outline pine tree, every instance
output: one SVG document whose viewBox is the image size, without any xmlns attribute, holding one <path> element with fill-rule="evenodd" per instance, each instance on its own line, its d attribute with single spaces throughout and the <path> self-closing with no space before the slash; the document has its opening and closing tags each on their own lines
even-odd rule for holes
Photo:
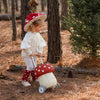
<svg viewBox="0 0 100 100">
<path fill-rule="evenodd" d="M 44 0 L 41 0 L 41 6 L 43 12 L 44 10 Z"/>
<path fill-rule="evenodd" d="M 67 0 L 61 0 L 61 5 L 62 3 L 61 8 L 61 30 L 66 30 L 65 23 L 63 23 L 64 19 L 63 15 L 64 16 L 66 16 L 67 18 L 68 14 L 68 5 Z"/>
<path fill-rule="evenodd" d="M 1 12 L 1 0 L 0 2 L 0 14 Z"/>
<path fill-rule="evenodd" d="M 61 60 L 62 56 L 61 41 L 60 30 L 59 15 L 59 5 L 58 0 L 47 0 L 48 12 L 48 19 L 47 17 L 48 21 L 48 54 L 47 61 L 51 63 L 56 63 Z"/>
<path fill-rule="evenodd" d="M 8 13 L 8 7 L 7 0 L 3 0 L 4 7 L 5 13 Z"/>
<path fill-rule="evenodd" d="M 98 56 L 99 55 L 100 57 L 100 0 L 69 0 L 72 2 L 69 2 L 69 3 L 71 7 L 70 8 L 72 9 L 69 9 L 69 13 L 68 18 L 65 18 L 65 21 L 67 30 L 69 30 L 71 34 L 70 40 L 71 40 L 72 49 L 74 53 L 78 53 L 81 54 L 79 53 L 86 55 L 86 54 L 94 56 Z"/>
<path fill-rule="evenodd" d="M 15 0 L 12 0 L 12 26 L 13 30 L 12 41 L 16 41 L 17 30 L 16 29 L 16 15 L 15 11 L 16 7 L 16 3 Z"/>
</svg>

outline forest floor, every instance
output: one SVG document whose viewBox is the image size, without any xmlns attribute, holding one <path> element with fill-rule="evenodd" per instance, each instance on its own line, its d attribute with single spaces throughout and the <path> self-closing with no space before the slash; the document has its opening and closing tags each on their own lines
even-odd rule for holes
<svg viewBox="0 0 100 100">
<path fill-rule="evenodd" d="M 21 81 L 21 79 L 23 71 L 17 72 L 9 72 L 6 70 L 10 68 L 8 67 L 11 65 L 25 65 L 25 64 L 21 57 L 21 53 L 20 46 L 22 40 L 21 39 L 21 21 L 19 20 L 17 20 L 17 40 L 14 42 L 10 41 L 12 40 L 12 22 L 10 21 L 0 21 L 0 74 L 2 71 L 2 74 L 7 78 L 1 79 L 0 80 L 0 100 L 100 100 L 100 77 L 99 75 L 95 76 L 86 74 L 81 74 L 73 73 L 73 78 L 68 78 L 67 75 L 63 76 L 64 72 L 54 72 L 55 75 L 57 79 L 60 84 L 60 88 L 56 88 L 53 90 L 48 90 L 43 94 L 39 94 L 38 91 L 39 84 L 36 82 L 31 82 L 32 86 L 30 87 L 26 87 L 22 86 Z M 69 42 L 70 33 L 67 31 L 61 31 L 62 45 L 63 54 L 62 57 L 62 61 L 56 64 L 53 64 L 53 66 L 57 66 L 74 67 L 80 67 L 86 69 L 100 70 L 100 59 L 90 58 L 85 58 L 81 55 L 74 55 L 71 51 L 70 40 Z M 47 46 L 44 50 L 44 58 L 42 58 L 45 63 L 47 56 Z M 42 35 L 45 40 L 47 41 L 47 33 L 43 33 Z M 44 29 L 46 29 L 46 24 L 45 22 Z M 40 64 L 40 61 L 38 61 L 38 64 Z"/>
</svg>

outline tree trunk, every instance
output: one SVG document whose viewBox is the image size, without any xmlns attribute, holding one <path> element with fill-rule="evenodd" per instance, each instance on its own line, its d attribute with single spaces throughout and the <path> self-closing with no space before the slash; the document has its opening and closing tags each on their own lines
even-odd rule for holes
<svg viewBox="0 0 100 100">
<path fill-rule="evenodd" d="M 18 0 L 16 0 L 16 11 L 18 11 Z"/>
<path fill-rule="evenodd" d="M 61 41 L 60 30 L 59 15 L 59 7 L 58 0 L 48 0 L 47 4 L 48 8 L 48 56 L 47 60 L 51 63 L 57 63 L 57 61 L 61 60 L 62 53 L 61 46 Z"/>
<path fill-rule="evenodd" d="M 12 0 L 8 0 L 8 12 L 10 12 L 12 8 L 11 7 Z"/>
<path fill-rule="evenodd" d="M 24 27 L 25 19 L 30 12 L 28 6 L 28 1 L 30 0 L 21 0 L 21 12 L 22 18 L 21 16 L 22 20 L 22 34 L 21 35 L 22 39 L 23 39 L 26 33 L 24 30 Z"/>
<path fill-rule="evenodd" d="M 61 10 L 62 8 L 61 15 L 61 22 L 62 26 L 61 24 L 61 30 L 66 30 L 64 20 L 64 16 L 67 17 L 68 15 L 68 5 L 67 1 L 69 0 L 61 0 L 61 5 L 62 3 L 61 7 L 62 6 Z"/>
<path fill-rule="evenodd" d="M 9 20 L 7 21 L 12 20 L 12 15 L 10 14 L 1 14 L 0 17 L 0 21 L 3 20 Z M 21 16 L 17 15 L 16 16 L 16 20 L 22 19 L 21 18 Z"/>
<path fill-rule="evenodd" d="M 44 6 L 47 6 L 47 0 L 43 0 L 46 2 L 44 2 Z"/>
<path fill-rule="evenodd" d="M 16 13 L 15 15 L 16 5 L 15 0 L 12 0 L 12 24 L 13 32 L 12 41 L 15 41 L 16 39 L 16 32 L 17 34 L 16 29 Z"/>
<path fill-rule="evenodd" d="M 0 1 L 0 14 L 1 12 L 1 0 Z"/>
<path fill-rule="evenodd" d="M 5 13 L 8 13 L 8 9 L 7 0 L 3 0 L 4 7 Z"/>
<path fill-rule="evenodd" d="M 41 8 L 43 12 L 44 10 L 44 0 L 41 0 Z"/>
<path fill-rule="evenodd" d="M 87 69 L 76 68 L 68 67 L 60 67 L 56 66 L 58 67 L 54 67 L 56 73 L 60 73 L 58 74 L 63 76 L 61 77 L 65 77 L 69 75 L 67 74 L 71 74 L 69 73 L 71 72 L 75 74 L 84 74 L 89 75 L 100 76 L 100 71 L 99 70 Z M 14 72 L 18 72 L 23 71 L 26 67 L 27 66 L 17 65 L 10 65 L 8 70 L 7 68 L 7 71 Z M 73 74 L 72 73 L 72 75 L 73 75 Z M 71 78 L 72 78 L 72 77 L 71 76 Z"/>
</svg>

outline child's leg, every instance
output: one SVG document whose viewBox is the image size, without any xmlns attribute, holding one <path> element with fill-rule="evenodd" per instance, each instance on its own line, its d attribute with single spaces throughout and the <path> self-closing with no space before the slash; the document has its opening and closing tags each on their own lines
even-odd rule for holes
<svg viewBox="0 0 100 100">
<path fill-rule="evenodd" d="M 35 80 L 37 79 L 34 74 L 34 70 L 31 71 L 32 80 L 34 81 Z M 35 68 L 34 63 L 35 62 L 36 65 L 38 64 L 36 63 L 37 62 L 37 57 L 33 57 L 34 60 L 34 62 L 32 61 L 32 64 L 33 64 L 33 69 Z M 32 59 L 31 60 L 32 60 Z"/>
<path fill-rule="evenodd" d="M 31 71 L 32 80 L 34 81 L 35 79 L 34 71 Z"/>
<path fill-rule="evenodd" d="M 30 71 L 29 71 L 25 69 L 23 74 L 22 79 L 24 81 L 28 81 L 29 75 L 30 75 Z"/>
<path fill-rule="evenodd" d="M 28 81 L 29 76 L 31 72 L 34 68 L 32 61 L 32 59 L 30 58 L 24 58 L 24 61 L 27 67 L 26 68 L 23 74 L 22 79 L 24 81 Z"/>
</svg>

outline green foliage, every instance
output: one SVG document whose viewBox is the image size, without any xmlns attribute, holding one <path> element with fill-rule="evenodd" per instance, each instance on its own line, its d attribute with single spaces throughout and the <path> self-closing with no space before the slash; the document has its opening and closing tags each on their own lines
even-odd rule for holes
<svg viewBox="0 0 100 100">
<path fill-rule="evenodd" d="M 69 3 L 70 6 L 68 18 L 65 18 L 64 22 L 66 23 L 66 27 L 69 32 L 71 32 L 71 37 L 70 37 L 72 48 L 72 50 L 74 53 L 85 54 L 83 55 L 88 54 L 94 56 L 100 56 L 100 0 L 70 0 Z"/>
</svg>

